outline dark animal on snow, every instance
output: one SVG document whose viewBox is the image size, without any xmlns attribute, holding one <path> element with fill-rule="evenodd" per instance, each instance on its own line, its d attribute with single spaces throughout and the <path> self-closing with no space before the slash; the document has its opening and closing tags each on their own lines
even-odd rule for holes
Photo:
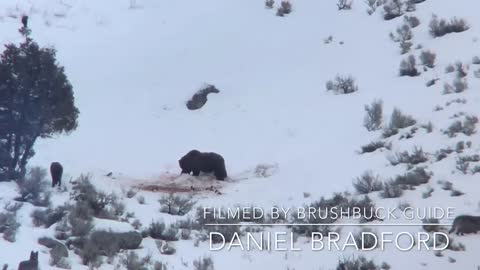
<svg viewBox="0 0 480 270">
<path fill-rule="evenodd" d="M 455 218 L 451 229 L 448 233 L 452 233 L 454 232 L 458 235 L 462 235 L 466 233 L 468 234 L 471 233 L 477 233 L 480 229 L 480 216 L 460 215 Z"/>
<path fill-rule="evenodd" d="M 18 270 L 38 270 L 38 252 L 35 252 L 31 251 L 30 255 L 30 259 L 25 261 L 20 262 L 19 267 L 18 265 Z"/>
<path fill-rule="evenodd" d="M 59 188 L 61 185 L 61 180 L 63 172 L 63 166 L 58 162 L 53 162 L 50 167 L 50 171 L 52 179 L 52 187 L 55 187 L 57 184 Z"/>
<path fill-rule="evenodd" d="M 186 105 L 189 110 L 196 110 L 201 108 L 206 104 L 207 100 L 207 95 L 211 93 L 218 93 L 220 92 L 215 86 L 211 85 L 207 85 L 207 86 L 200 90 L 195 93 L 192 97 L 187 103 Z"/>
<path fill-rule="evenodd" d="M 200 172 L 209 173 L 213 172 L 217 180 L 225 180 L 227 174 L 225 166 L 225 162 L 222 156 L 216 153 L 208 152 L 201 152 L 197 150 L 192 150 L 189 152 L 179 160 L 179 165 L 182 170 L 181 174 L 185 173 L 188 174 L 193 173 L 194 176 L 199 176 Z"/>
<path fill-rule="evenodd" d="M 24 27 L 27 28 L 28 26 L 28 17 L 27 15 L 23 15 L 21 19 L 21 21 Z"/>
</svg>

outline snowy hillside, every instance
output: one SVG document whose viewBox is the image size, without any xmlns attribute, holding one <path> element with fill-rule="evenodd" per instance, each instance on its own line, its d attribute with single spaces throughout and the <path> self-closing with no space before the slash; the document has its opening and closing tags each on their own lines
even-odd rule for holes
<svg viewBox="0 0 480 270">
<path fill-rule="evenodd" d="M 231 206 L 288 207 L 307 205 L 338 192 L 350 191 L 346 198 L 363 199 L 352 186 L 352 180 L 371 170 L 383 183 L 421 167 L 431 174 L 429 181 L 388 199 L 378 190 L 368 194 L 376 206 L 393 207 L 405 202 L 414 207 L 455 207 L 455 214 L 480 215 L 479 186 L 480 159 L 475 158 L 480 148 L 480 133 L 463 134 L 464 126 L 456 132 L 449 128 L 453 122 L 480 114 L 480 62 L 473 57 L 480 56 L 478 2 L 473 0 L 441 1 L 428 0 L 414 5 L 416 9 L 391 20 L 384 20 L 384 5 L 369 15 L 366 1 L 354 0 L 350 10 L 338 10 L 337 1 L 291 0 L 293 11 L 282 17 L 276 15 L 279 0 L 269 10 L 263 1 L 221 1 L 108 0 L 100 1 L 74 0 L 2 0 L 0 4 L 0 44 L 19 43 L 23 39 L 18 31 L 21 15 L 28 15 L 33 39 L 42 46 L 53 46 L 74 89 L 76 106 L 80 109 L 79 128 L 70 134 L 37 141 L 29 166 L 48 168 L 53 161 L 60 161 L 64 166 L 63 190 L 52 190 L 52 208 L 75 201 L 69 196 L 76 185 L 68 182 L 88 173 L 95 188 L 108 194 L 114 192 L 126 207 L 118 220 L 94 218 L 95 229 L 121 231 L 146 230 L 154 220 L 170 225 L 195 215 L 196 206 L 227 207 Z M 336 269 L 339 259 L 362 255 L 380 264 L 385 261 L 394 269 L 476 269 L 480 264 L 476 256 L 480 249 L 480 235 L 450 236 L 455 243 L 464 245 L 465 251 L 442 250 L 441 255 L 428 250 L 404 252 L 393 249 L 357 252 L 311 251 L 308 237 L 300 236 L 295 243 L 306 248 L 299 252 L 222 250 L 209 251 L 208 241 L 199 241 L 201 232 L 193 230 L 191 237 L 168 243 L 176 249 L 175 255 L 162 255 L 153 236 L 145 237 L 136 252 L 142 257 L 150 255 L 153 261 L 164 262 L 168 269 L 195 269 L 193 262 L 203 256 L 211 257 L 216 269 Z M 55 237 L 58 224 L 45 228 L 33 224 L 31 212 L 45 208 L 24 203 L 15 214 L 20 225 L 14 242 L 0 239 L 0 263 L 15 269 L 20 261 L 27 259 L 31 250 L 38 251 L 40 269 L 58 269 L 50 265 L 49 249 L 36 241 L 42 236 Z M 206 177 L 180 176 L 179 159 L 192 149 L 219 153 L 224 157 L 229 177 L 224 183 Z M 197 204 L 185 217 L 161 213 L 159 200 L 172 190 L 183 196 L 189 193 Z M 448 21 L 454 17 L 467 21 L 468 30 L 433 38 L 429 31 L 433 14 Z M 412 28 L 411 49 L 404 55 L 389 35 L 404 24 L 404 15 L 418 17 L 420 24 Z M 382 129 L 369 131 L 364 127 L 365 107 L 375 100 L 383 101 Z M 209 95 L 206 105 L 198 110 L 188 110 L 184 104 L 204 84 L 214 84 L 221 92 Z M 359 91 L 349 94 L 337 94 L 326 89 L 326 83 L 338 76 L 353 76 Z M 394 107 L 417 121 L 391 136 L 385 136 Z M 12 204 L 19 193 L 16 182 L 0 182 L 0 206 Z M 395 155 L 404 151 L 412 153 L 415 147 L 421 148 L 426 159 L 414 164 L 395 160 Z M 399 65 L 410 55 L 415 56 L 419 76 L 399 76 Z M 127 269 L 120 265 L 123 253 L 115 257 L 102 256 L 100 269 Z M 71 248 L 67 260 L 72 269 L 89 269 Z M 375 141 L 382 141 L 389 147 L 360 155 L 361 147 Z M 425 50 L 437 54 L 433 68 L 422 65 L 420 56 Z M 423 232 L 422 226 L 392 227 L 394 231 Z M 462 70 L 445 71 L 460 60 Z M 267 231 L 287 229 L 279 226 L 261 227 Z M 449 148 L 445 158 L 439 158 L 439 151 Z M 361 228 L 341 227 L 343 233 Z M 141 226 L 131 225 L 137 218 Z M 462 163 L 462 156 L 472 158 Z M 373 227 L 380 233 L 383 227 Z"/>
</svg>

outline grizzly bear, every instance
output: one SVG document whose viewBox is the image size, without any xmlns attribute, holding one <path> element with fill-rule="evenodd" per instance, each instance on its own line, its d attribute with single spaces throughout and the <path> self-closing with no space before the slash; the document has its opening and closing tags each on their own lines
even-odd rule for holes
<svg viewBox="0 0 480 270">
<path fill-rule="evenodd" d="M 52 179 L 52 187 L 55 187 L 58 183 L 58 187 L 62 186 L 61 185 L 61 180 L 63 172 L 63 166 L 58 162 L 52 162 L 50 167 L 50 171 Z"/>
<path fill-rule="evenodd" d="M 192 150 L 189 152 L 179 160 L 179 165 L 182 170 L 181 174 L 185 173 L 188 174 L 193 173 L 194 176 L 199 176 L 200 172 L 211 173 L 213 172 L 217 180 L 225 180 L 227 175 L 224 158 L 220 155 L 216 153 L 210 152 L 201 152 L 197 150 Z"/>
</svg>

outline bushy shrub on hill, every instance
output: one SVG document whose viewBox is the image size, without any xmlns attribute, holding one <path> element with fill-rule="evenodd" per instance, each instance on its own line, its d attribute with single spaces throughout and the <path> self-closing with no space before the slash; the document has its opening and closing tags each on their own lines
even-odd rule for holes
<svg viewBox="0 0 480 270">
<path fill-rule="evenodd" d="M 365 1 L 368 7 L 367 12 L 370 16 L 371 15 L 376 11 L 378 7 L 382 6 L 384 4 L 386 0 L 367 0 Z"/>
<path fill-rule="evenodd" d="M 391 164 L 395 166 L 399 164 L 404 164 L 415 165 L 428 161 L 428 158 L 426 154 L 422 149 L 423 148 L 415 147 L 412 153 L 407 152 L 407 151 L 396 153 L 392 156 L 388 158 Z"/>
<path fill-rule="evenodd" d="M 292 6 L 291 2 L 287 0 L 283 0 L 282 2 L 281 0 L 280 6 L 277 10 L 277 14 L 275 15 L 282 17 L 285 15 L 290 14 L 292 11 Z"/>
<path fill-rule="evenodd" d="M 469 136 L 476 133 L 476 124 L 478 123 L 478 119 L 476 116 L 472 115 L 473 116 L 466 116 L 463 122 L 459 120 L 457 120 L 450 125 L 447 129 L 442 132 L 450 137 L 454 137 L 459 133 L 461 133 L 467 136 Z"/>
<path fill-rule="evenodd" d="M 173 194 L 173 193 L 168 194 L 170 195 L 165 195 L 161 197 L 162 198 L 158 200 L 161 206 L 160 212 L 165 213 L 172 215 L 177 215 L 182 216 L 188 213 L 192 209 L 196 202 L 191 199 L 193 198 Z"/>
<path fill-rule="evenodd" d="M 382 148 L 391 149 L 391 144 L 384 141 L 380 141 L 374 141 L 365 145 L 361 146 L 360 154 L 369 153 L 370 153 Z"/>
<path fill-rule="evenodd" d="M 72 191 L 70 195 L 73 200 L 78 204 L 88 208 L 92 215 L 98 218 L 113 219 L 117 219 L 124 214 L 125 206 L 115 194 L 107 194 L 102 191 L 98 191 L 93 185 L 90 180 L 90 176 L 85 175 L 81 175 L 78 179 L 73 182 Z"/>
<path fill-rule="evenodd" d="M 333 91 L 337 94 L 349 94 L 358 91 L 358 87 L 356 84 L 355 80 L 351 75 L 345 76 L 340 76 L 340 75 L 335 77 L 335 78 L 332 82 L 332 80 L 327 81 L 326 86 L 327 91 Z"/>
<path fill-rule="evenodd" d="M 405 15 L 404 18 L 404 22 L 410 26 L 412 28 L 414 28 L 420 25 L 420 20 L 415 16 L 409 16 Z"/>
<path fill-rule="evenodd" d="M 383 101 L 379 100 L 376 100 L 371 103 L 371 105 L 365 105 L 365 108 L 366 114 L 364 118 L 364 127 L 369 131 L 373 131 L 378 130 L 381 128 L 383 120 Z"/>
<path fill-rule="evenodd" d="M 400 76 L 408 76 L 412 77 L 420 75 L 420 74 L 416 67 L 416 60 L 414 56 L 413 55 L 409 55 L 406 59 L 402 60 L 400 64 L 399 73 Z"/>
<path fill-rule="evenodd" d="M 265 7 L 269 9 L 272 9 L 274 5 L 275 1 L 273 0 L 266 0 L 265 3 Z"/>
<path fill-rule="evenodd" d="M 430 51 L 422 51 L 419 58 L 422 64 L 423 65 L 430 68 L 433 68 L 435 65 L 436 54 Z"/>
<path fill-rule="evenodd" d="M 391 267 L 386 264 L 385 263 L 380 266 L 375 264 L 374 260 L 370 260 L 366 259 L 363 255 L 358 257 L 346 258 L 339 260 L 339 262 L 336 268 L 336 270 L 378 270 L 382 269 L 387 270 Z"/>
<path fill-rule="evenodd" d="M 398 108 L 395 108 L 392 113 L 391 118 L 390 116 L 389 128 L 401 129 L 404 128 L 409 127 L 416 124 L 416 120 L 412 117 L 408 115 L 403 114 Z"/>
<path fill-rule="evenodd" d="M 7 211 L 6 212 L 0 213 L 0 231 L 3 235 L 3 239 L 9 242 L 14 242 L 16 241 L 16 237 L 17 231 L 20 226 L 20 224 L 17 220 L 16 211 L 13 212 Z"/>
<path fill-rule="evenodd" d="M 338 0 L 338 3 L 337 4 L 338 10 L 350 10 L 352 6 L 353 1 L 351 0 Z"/>
<path fill-rule="evenodd" d="M 399 42 L 401 51 L 401 54 L 405 54 L 405 53 L 409 52 L 413 44 L 411 41 L 413 37 L 413 33 L 409 25 L 406 23 L 396 28 L 396 34 L 392 33 L 390 33 L 390 38 L 395 42 Z"/>
<path fill-rule="evenodd" d="M 380 180 L 378 175 L 374 175 L 372 171 L 366 171 L 359 177 L 357 177 L 353 184 L 354 187 L 356 191 L 360 194 L 367 194 L 375 191 L 379 191 L 383 189 L 383 184 Z"/>
<path fill-rule="evenodd" d="M 20 197 L 16 198 L 17 201 L 26 202 L 31 203 L 36 206 L 48 206 L 50 203 L 50 192 L 47 190 L 48 184 L 46 177 L 47 174 L 45 169 L 38 167 L 31 168 L 26 176 L 18 180 L 17 182 L 19 189 Z"/>
<path fill-rule="evenodd" d="M 406 3 L 402 0 L 387 0 L 383 6 L 384 8 L 384 19 L 387 20 L 391 20 L 400 16 L 404 14 L 406 9 Z"/>
<path fill-rule="evenodd" d="M 213 260 L 209 257 L 203 257 L 196 260 L 194 260 L 193 264 L 194 270 L 214 270 L 214 264 Z"/>
<path fill-rule="evenodd" d="M 392 181 L 389 182 L 384 184 L 382 192 L 380 194 L 382 198 L 397 198 L 402 196 L 403 195 L 403 191 L 401 187 Z"/>
<path fill-rule="evenodd" d="M 431 20 L 429 24 L 430 30 L 429 30 L 432 37 L 436 38 L 437 37 L 441 37 L 447 34 L 452 33 L 457 33 L 465 31 L 469 29 L 469 26 L 467 22 L 463 19 L 459 19 L 455 17 L 448 21 L 444 19 L 440 19 L 435 15 L 433 15 Z"/>
<path fill-rule="evenodd" d="M 52 225 L 60 221 L 67 213 L 67 206 L 59 206 L 55 208 L 49 207 L 46 209 L 37 209 L 33 211 L 31 215 L 33 223 L 36 226 L 45 226 L 43 227 L 48 228 Z"/>
<path fill-rule="evenodd" d="M 419 185 L 428 183 L 428 182 L 431 177 L 431 173 L 428 173 L 424 168 L 420 167 L 419 167 L 411 171 L 409 171 L 403 175 L 399 175 L 395 178 L 394 182 L 396 185 L 407 186 L 419 186 Z"/>
</svg>

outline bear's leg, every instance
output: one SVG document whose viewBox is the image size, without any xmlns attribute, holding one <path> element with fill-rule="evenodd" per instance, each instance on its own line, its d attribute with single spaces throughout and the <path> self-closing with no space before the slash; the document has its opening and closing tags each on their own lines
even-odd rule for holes
<svg viewBox="0 0 480 270">
<path fill-rule="evenodd" d="M 220 174 L 217 170 L 215 173 L 215 175 L 216 179 L 222 181 L 226 178 L 225 177 L 221 172 Z"/>
<path fill-rule="evenodd" d="M 199 176 L 200 172 L 199 170 L 193 170 L 193 176 Z"/>
</svg>

